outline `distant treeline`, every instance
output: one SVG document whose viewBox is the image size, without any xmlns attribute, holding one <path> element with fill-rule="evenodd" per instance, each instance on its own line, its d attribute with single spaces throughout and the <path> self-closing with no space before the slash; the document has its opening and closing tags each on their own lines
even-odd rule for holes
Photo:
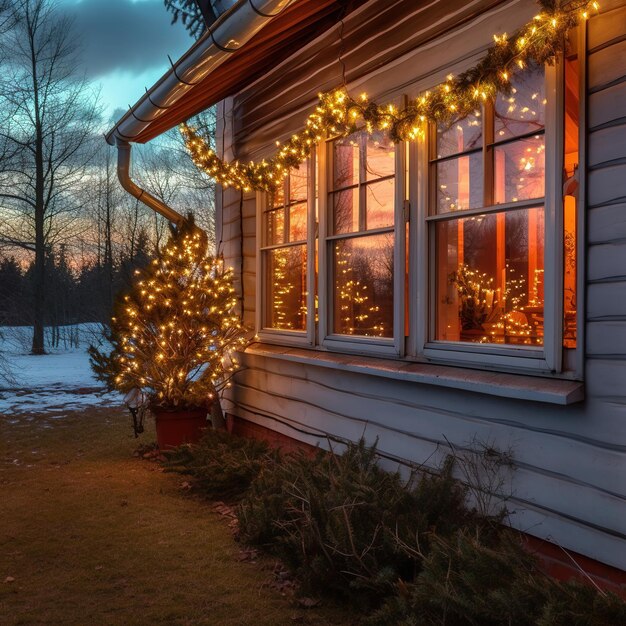
<svg viewBox="0 0 626 626">
<path fill-rule="evenodd" d="M 85 262 L 78 267 L 70 265 L 64 246 L 47 251 L 45 269 L 45 326 L 55 327 L 88 322 L 108 324 L 114 299 L 117 293 L 128 288 L 135 270 L 144 266 L 149 260 L 153 248 L 147 237 L 139 235 L 133 253 L 122 253 L 118 259 L 108 262 L 97 261 Z M 0 326 L 20 326 L 31 325 L 34 293 L 33 286 L 33 263 L 25 267 L 13 256 L 0 256 Z"/>
</svg>

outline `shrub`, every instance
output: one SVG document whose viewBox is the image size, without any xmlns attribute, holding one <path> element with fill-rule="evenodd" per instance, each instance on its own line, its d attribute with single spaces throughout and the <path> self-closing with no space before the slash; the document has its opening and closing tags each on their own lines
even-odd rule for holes
<svg viewBox="0 0 626 626">
<path fill-rule="evenodd" d="M 400 546 L 409 544 L 428 531 L 449 532 L 472 517 L 464 505 L 466 492 L 452 478 L 452 462 L 447 462 L 440 476 L 423 477 L 414 487 L 414 481 L 404 482 L 398 473 L 387 472 L 377 465 L 376 446 L 368 447 L 362 439 L 358 444 L 349 444 L 343 456 L 319 452 L 313 459 L 301 454 L 292 455 L 265 467 L 240 505 L 238 514 L 242 539 L 255 544 L 270 544 L 299 574 L 306 586 L 333 591 L 345 595 L 355 595 L 361 601 L 365 595 L 371 599 L 390 590 L 397 577 L 413 578 L 420 560 Z"/>
<path fill-rule="evenodd" d="M 194 489 L 211 499 L 231 499 L 239 497 L 249 488 L 252 481 L 256 478 L 264 464 L 272 458 L 266 443 L 257 440 L 234 436 L 224 431 L 208 429 L 198 444 L 181 446 L 169 452 L 165 452 L 166 460 L 164 464 L 167 471 L 175 471 L 190 477 Z"/>
<path fill-rule="evenodd" d="M 511 532 L 493 525 L 469 531 L 465 529 L 457 531 L 453 537 L 447 539 L 436 537 L 423 561 L 422 569 L 414 582 L 398 582 L 396 591 L 368 621 L 370 626 L 382 626 L 387 624 L 436 626 L 567 626 L 608 626 L 626 622 L 626 604 L 612 594 L 601 594 L 591 587 L 576 582 L 560 583 L 548 577 L 539 571 L 536 559 L 523 548 L 518 538 Z"/>
<path fill-rule="evenodd" d="M 577 582 L 559 583 L 540 572 L 536 559 L 523 548 L 518 535 L 500 525 L 503 515 L 489 516 L 491 492 L 487 493 L 479 512 L 469 509 L 466 504 L 472 485 L 466 487 L 453 477 L 456 457 L 448 457 L 437 475 L 416 474 L 405 482 L 398 473 L 389 473 L 378 466 L 376 446 L 349 443 L 343 456 L 319 451 L 312 457 L 300 452 L 281 456 L 259 441 L 234 437 L 222 431 L 207 431 L 199 445 L 183 446 L 167 454 L 166 468 L 190 476 L 195 488 L 212 499 L 243 496 L 237 511 L 242 540 L 266 547 L 285 559 L 308 590 L 338 594 L 359 603 L 359 608 L 379 607 L 367 622 L 372 626 L 394 624 L 401 626 L 605 626 L 626 623 L 626 604 L 619 597 Z M 476 473 L 498 471 L 501 461 L 495 464 L 479 450 Z M 466 458 L 459 461 L 459 472 L 467 479 L 473 472 Z"/>
<path fill-rule="evenodd" d="M 626 603 L 614 593 L 600 593 L 589 585 L 576 581 L 561 583 L 552 580 L 546 581 L 541 583 L 548 589 L 547 598 L 536 626 L 613 626 L 619 624 L 626 624 Z"/>
</svg>

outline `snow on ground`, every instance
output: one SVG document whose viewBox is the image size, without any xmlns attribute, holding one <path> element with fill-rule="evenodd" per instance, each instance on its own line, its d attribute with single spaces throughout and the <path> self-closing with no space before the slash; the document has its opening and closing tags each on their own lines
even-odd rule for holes
<svg viewBox="0 0 626 626">
<path fill-rule="evenodd" d="M 82 324 L 62 327 L 57 347 L 51 347 L 52 334 L 50 329 L 46 329 L 46 349 L 50 354 L 39 356 L 29 354 L 32 331 L 31 327 L 0 327 L 0 353 L 7 359 L 10 372 L 14 380 L 8 382 L 0 379 L 0 414 L 35 413 L 46 412 L 61 418 L 64 410 L 73 410 L 88 406 L 122 405 L 120 394 L 106 392 L 102 383 L 96 380 L 90 367 L 87 349 L 90 344 L 102 345 L 103 341 L 99 324 Z"/>
</svg>

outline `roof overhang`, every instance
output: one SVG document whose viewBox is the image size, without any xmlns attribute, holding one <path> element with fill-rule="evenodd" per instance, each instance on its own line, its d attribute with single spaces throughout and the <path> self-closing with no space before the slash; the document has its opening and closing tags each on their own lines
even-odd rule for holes
<svg viewBox="0 0 626 626">
<path fill-rule="evenodd" d="M 224 13 L 159 81 L 128 111 L 105 136 L 110 144 L 131 142 L 144 143 L 150 140 L 241 89 L 293 53 L 294 47 L 305 45 L 364 0 L 240 0 Z"/>
</svg>

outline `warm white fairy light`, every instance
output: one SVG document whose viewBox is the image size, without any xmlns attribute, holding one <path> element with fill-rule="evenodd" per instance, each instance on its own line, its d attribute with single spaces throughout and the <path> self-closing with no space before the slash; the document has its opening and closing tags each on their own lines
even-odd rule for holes
<svg viewBox="0 0 626 626">
<path fill-rule="evenodd" d="M 154 406 L 172 407 L 181 406 L 199 406 L 214 398 L 228 383 L 238 366 L 234 353 L 247 345 L 246 332 L 236 311 L 237 300 L 233 283 L 233 269 L 225 267 L 223 260 L 207 255 L 206 235 L 196 227 L 183 226 L 184 232 L 172 238 L 161 255 L 144 272 L 138 272 L 135 284 L 124 300 L 112 322 L 116 344 L 111 363 L 116 370 L 115 383 L 118 388 L 125 391 L 134 388 L 144 388 Z"/>
<path fill-rule="evenodd" d="M 196 165 L 224 187 L 231 186 L 244 191 L 274 189 L 290 168 L 295 167 L 309 156 L 314 145 L 327 135 L 347 136 L 361 128 L 371 134 L 380 129 L 386 130 L 393 141 L 414 140 L 422 135 L 425 121 L 440 123 L 455 117 L 464 117 L 473 112 L 477 105 L 501 93 L 511 93 L 511 81 L 514 75 L 532 64 L 540 65 L 553 59 L 562 46 L 566 32 L 599 8 L 598 2 L 586 0 L 539 0 L 540 13 L 513 35 L 494 35 L 494 43 L 480 62 L 459 76 L 448 75 L 444 82 L 411 102 L 401 111 L 390 105 L 378 105 L 368 100 L 367 93 L 353 99 L 344 89 L 319 94 L 319 103 L 307 119 L 303 130 L 295 134 L 283 144 L 276 142 L 278 152 L 270 158 L 255 163 L 225 162 L 195 130 L 184 123 L 181 128 L 187 147 Z"/>
</svg>

